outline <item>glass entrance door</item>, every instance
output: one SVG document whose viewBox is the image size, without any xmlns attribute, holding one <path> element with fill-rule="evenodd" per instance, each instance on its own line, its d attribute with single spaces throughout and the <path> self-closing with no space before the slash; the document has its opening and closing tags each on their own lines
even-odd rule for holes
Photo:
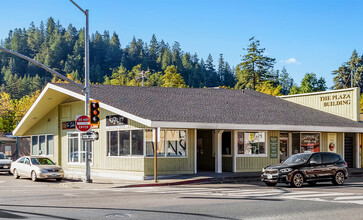
<svg viewBox="0 0 363 220">
<path fill-rule="evenodd" d="M 295 154 L 300 153 L 300 133 L 292 133 L 292 152 L 290 153 Z"/>
<path fill-rule="evenodd" d="M 289 155 L 288 151 L 289 147 L 289 142 L 288 138 L 289 134 L 287 133 L 280 133 L 280 162 L 285 161 Z"/>
</svg>

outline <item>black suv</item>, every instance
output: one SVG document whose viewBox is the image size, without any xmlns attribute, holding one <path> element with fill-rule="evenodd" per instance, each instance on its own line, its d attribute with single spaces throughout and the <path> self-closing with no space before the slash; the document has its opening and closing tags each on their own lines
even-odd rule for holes
<svg viewBox="0 0 363 220">
<path fill-rule="evenodd" d="M 279 182 L 290 184 L 294 187 L 301 187 L 305 181 L 310 185 L 314 185 L 318 182 L 323 181 L 332 181 L 333 184 L 338 185 L 342 185 L 348 176 L 347 164 L 339 154 L 323 152 L 317 153 L 301 153 L 292 155 L 281 164 L 269 166 L 262 169 L 261 180 L 268 186 L 275 186 Z"/>
</svg>

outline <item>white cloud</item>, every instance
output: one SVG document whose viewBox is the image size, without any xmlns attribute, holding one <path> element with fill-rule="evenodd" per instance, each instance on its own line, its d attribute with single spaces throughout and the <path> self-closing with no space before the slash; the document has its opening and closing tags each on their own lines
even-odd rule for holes
<svg viewBox="0 0 363 220">
<path fill-rule="evenodd" d="M 295 58 L 290 58 L 286 60 L 281 60 L 280 62 L 288 64 L 298 64 L 298 65 L 302 63 L 300 62 Z"/>
</svg>

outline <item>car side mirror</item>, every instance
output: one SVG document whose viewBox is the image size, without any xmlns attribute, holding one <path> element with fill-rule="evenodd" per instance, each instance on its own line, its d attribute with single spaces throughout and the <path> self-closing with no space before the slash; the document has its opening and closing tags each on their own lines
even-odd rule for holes
<svg viewBox="0 0 363 220">
<path fill-rule="evenodd" d="M 315 161 L 310 161 L 310 163 L 308 164 L 312 165 L 316 165 L 318 163 Z"/>
</svg>

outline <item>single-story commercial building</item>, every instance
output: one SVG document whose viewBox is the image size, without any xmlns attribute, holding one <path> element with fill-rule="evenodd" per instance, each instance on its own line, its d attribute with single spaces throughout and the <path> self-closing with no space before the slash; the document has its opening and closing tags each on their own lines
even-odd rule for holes
<svg viewBox="0 0 363 220">
<path fill-rule="evenodd" d="M 210 88 L 171 88 L 149 87 L 132 87 L 108 85 L 91 85 L 91 99 L 100 100 L 100 126 L 92 130 L 99 132 L 99 139 L 92 143 L 91 156 L 91 176 L 97 176 L 134 179 L 148 178 L 154 174 L 154 130 L 160 127 L 160 140 L 157 151 L 159 175 L 197 173 L 202 171 L 219 172 L 242 172 L 259 171 L 265 166 L 278 163 L 292 154 L 309 151 L 336 152 L 342 155 L 351 167 L 361 167 L 361 150 L 363 123 L 359 122 L 359 88 L 347 89 L 289 96 L 275 97 L 251 90 L 237 90 Z M 67 176 L 84 177 L 85 161 L 85 145 L 81 138 L 81 133 L 75 131 L 75 116 L 84 114 L 84 92 L 74 84 L 63 84 L 48 84 L 14 131 L 14 135 L 31 137 L 30 151 L 32 155 L 47 155 L 64 167 Z"/>
</svg>

